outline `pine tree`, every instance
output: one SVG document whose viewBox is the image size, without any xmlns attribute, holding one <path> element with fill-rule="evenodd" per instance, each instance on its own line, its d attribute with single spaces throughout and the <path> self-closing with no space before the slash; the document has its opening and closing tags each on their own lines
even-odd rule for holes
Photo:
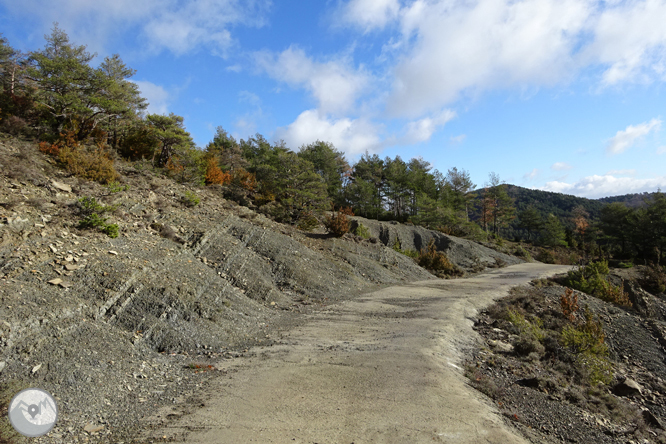
<svg viewBox="0 0 666 444">
<path fill-rule="evenodd" d="M 326 185 L 328 196 L 335 203 L 339 205 L 343 205 L 343 187 L 347 178 L 350 168 L 342 152 L 337 150 L 331 143 L 320 141 L 319 140 L 311 144 L 302 146 L 298 152 L 298 156 L 312 163 L 315 172 L 321 176 Z"/>
<path fill-rule="evenodd" d="M 533 205 L 529 205 L 526 209 L 519 213 L 518 217 L 519 221 L 518 226 L 528 231 L 528 240 L 531 240 L 531 237 L 534 232 L 538 232 L 543 226 L 543 221 L 539 212 Z"/>
<path fill-rule="evenodd" d="M 469 222 L 469 209 L 471 201 L 473 197 L 470 193 L 475 187 L 468 172 L 464 169 L 458 170 L 455 166 L 454 168 L 449 169 L 445 178 L 445 183 L 449 186 L 452 193 L 452 205 L 454 210 L 464 210 L 465 214 L 465 220 Z"/>
<path fill-rule="evenodd" d="M 158 166 L 163 167 L 171 160 L 177 147 L 186 150 L 194 145 L 190 135 L 185 129 L 183 124 L 184 118 L 171 112 L 168 116 L 156 114 L 148 114 L 145 119 L 147 124 L 151 130 L 151 134 L 160 144 L 161 149 L 158 161 Z"/>
<path fill-rule="evenodd" d="M 556 216 L 550 213 L 544 224 L 541 234 L 540 241 L 543 245 L 551 247 L 560 246 L 568 246 L 565 240 L 566 236 L 564 227 Z"/>
<path fill-rule="evenodd" d="M 140 97 L 137 85 L 126 80 L 134 74 L 134 70 L 127 68 L 117 55 L 108 58 L 95 70 L 89 65 L 96 55 L 89 53 L 84 45 L 79 46 L 71 44 L 66 33 L 55 24 L 51 34 L 46 37 L 46 46 L 41 50 L 30 53 L 27 76 L 37 87 L 36 101 L 55 136 L 66 130 L 73 131 L 79 140 L 85 139 L 105 120 L 136 114 L 147 106 L 144 99 Z"/>
</svg>

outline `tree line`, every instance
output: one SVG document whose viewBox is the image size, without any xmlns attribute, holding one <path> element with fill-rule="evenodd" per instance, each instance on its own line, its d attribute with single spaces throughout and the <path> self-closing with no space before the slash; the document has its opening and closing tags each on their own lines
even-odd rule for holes
<svg viewBox="0 0 666 444">
<path fill-rule="evenodd" d="M 366 152 L 353 164 L 349 163 L 342 152 L 327 141 L 316 141 L 293 151 L 282 141 L 273 144 L 260 134 L 237 141 L 220 126 L 205 148 L 197 148 L 185 127 L 183 117 L 174 114 L 164 115 L 146 113 L 148 104 L 131 78 L 136 74 L 117 54 L 107 57 L 95 68 L 91 63 L 95 57 L 85 47 L 71 43 L 68 35 L 55 24 L 42 49 L 26 53 L 13 49 L 5 38 L 0 37 L 0 126 L 3 131 L 37 139 L 42 151 L 55 156 L 75 173 L 100 181 L 113 181 L 117 176 L 112 167 L 113 158 L 147 162 L 154 168 L 180 181 L 220 187 L 225 196 L 242 204 L 252 206 L 279 221 L 292 223 L 321 214 L 325 211 L 346 208 L 363 217 L 414 223 L 455 235 L 479 238 L 506 236 L 552 246 L 575 246 L 597 241 L 620 254 L 647 257 L 657 253 L 660 260 L 666 243 L 666 202 L 659 195 L 644 208 L 629 208 L 615 202 L 600 208 L 580 205 L 563 211 L 560 201 L 575 202 L 563 195 L 540 200 L 535 197 L 528 205 L 493 172 L 483 186 L 477 189 L 467 170 L 454 167 L 442 174 L 421 157 L 404 160 L 399 156 L 383 158 Z M 85 174 L 85 169 L 98 169 L 94 174 Z"/>
</svg>

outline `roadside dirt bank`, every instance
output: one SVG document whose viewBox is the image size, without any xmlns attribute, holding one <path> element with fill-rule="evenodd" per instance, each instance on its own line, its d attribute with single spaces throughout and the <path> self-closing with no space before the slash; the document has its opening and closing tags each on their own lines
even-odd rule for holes
<svg viewBox="0 0 666 444">
<path fill-rule="evenodd" d="M 169 408 L 162 409 L 146 420 L 146 426 L 157 427 L 141 439 L 145 441 L 163 440 L 193 443 L 226 443 L 251 442 L 274 443 L 414 443 L 425 442 L 470 443 L 527 443 L 497 412 L 484 396 L 469 386 L 460 367 L 463 351 L 474 344 L 477 336 L 472 327 L 476 312 L 506 294 L 512 287 L 568 270 L 567 266 L 526 263 L 491 271 L 469 279 L 424 281 L 381 289 L 332 306 L 327 310 L 311 314 L 305 323 L 286 334 L 273 345 L 252 348 L 243 358 L 217 364 L 225 373 L 211 380 L 201 396 L 201 408 L 174 421 L 181 414 Z"/>
</svg>

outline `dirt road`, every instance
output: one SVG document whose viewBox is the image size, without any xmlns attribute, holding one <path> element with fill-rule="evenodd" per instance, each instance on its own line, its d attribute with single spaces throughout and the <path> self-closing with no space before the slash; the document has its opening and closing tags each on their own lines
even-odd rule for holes
<svg viewBox="0 0 666 444">
<path fill-rule="evenodd" d="M 316 313 L 302 326 L 289 332 L 278 345 L 253 349 L 254 356 L 220 363 L 228 372 L 212 382 L 203 407 L 154 432 L 153 436 L 165 436 L 190 443 L 419 443 L 423 442 L 468 443 L 522 443 L 527 442 L 512 430 L 481 395 L 466 384 L 460 364 L 462 349 L 474 339 L 471 317 L 480 309 L 506 294 L 511 287 L 524 284 L 535 278 L 566 271 L 569 267 L 527 263 L 496 270 L 468 279 L 415 282 L 409 285 L 386 288 L 334 306 L 330 310 Z"/>
</svg>

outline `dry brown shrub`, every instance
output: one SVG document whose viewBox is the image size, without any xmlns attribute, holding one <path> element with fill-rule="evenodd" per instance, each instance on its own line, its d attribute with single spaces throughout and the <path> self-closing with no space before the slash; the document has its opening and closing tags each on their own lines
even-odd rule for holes
<svg viewBox="0 0 666 444">
<path fill-rule="evenodd" d="M 570 322 L 574 322 L 575 318 L 575 312 L 579 309 L 578 300 L 578 296 L 573 290 L 569 288 L 565 288 L 565 293 L 561 295 L 560 302 L 562 311 L 564 315 Z"/>
<path fill-rule="evenodd" d="M 174 176 L 183 173 L 185 168 L 182 164 L 177 156 L 171 156 L 168 160 L 165 166 L 168 171 L 170 175 Z"/>
<path fill-rule="evenodd" d="M 421 250 L 417 262 L 420 266 L 426 269 L 436 275 L 453 276 L 463 274 L 457 266 L 450 262 L 444 253 L 436 250 L 434 239 L 431 239 L 427 247 Z"/>
<path fill-rule="evenodd" d="M 350 230 L 350 222 L 347 216 L 353 216 L 353 210 L 349 207 L 345 208 L 340 208 L 336 213 L 334 210 L 332 215 L 326 217 L 325 225 L 329 232 L 333 234 L 338 237 L 341 237 Z"/>
<path fill-rule="evenodd" d="M 3 131 L 15 136 L 19 135 L 24 130 L 27 125 L 25 120 L 17 116 L 12 115 L 2 120 L 1 125 Z"/>
<path fill-rule="evenodd" d="M 59 145 L 57 143 L 51 144 L 47 142 L 43 141 L 38 144 L 39 148 L 40 151 L 46 154 L 54 156 L 58 156 L 60 149 Z"/>
<path fill-rule="evenodd" d="M 242 168 L 239 168 L 233 172 L 232 183 L 237 186 L 249 191 L 254 191 L 257 185 L 256 178 L 254 174 L 249 172 Z"/>
<path fill-rule="evenodd" d="M 219 167 L 216 160 L 212 158 L 208 159 L 208 160 L 205 178 L 206 185 L 218 184 L 222 185 L 231 181 L 232 179 L 231 174 L 223 172 Z"/>
<path fill-rule="evenodd" d="M 66 146 L 60 149 L 58 157 L 60 161 L 64 164 L 69 171 L 78 176 L 86 179 L 96 181 L 105 184 L 118 180 L 120 176 L 114 167 L 113 160 L 106 151 L 100 148 L 91 151 L 81 148 Z"/>
</svg>

